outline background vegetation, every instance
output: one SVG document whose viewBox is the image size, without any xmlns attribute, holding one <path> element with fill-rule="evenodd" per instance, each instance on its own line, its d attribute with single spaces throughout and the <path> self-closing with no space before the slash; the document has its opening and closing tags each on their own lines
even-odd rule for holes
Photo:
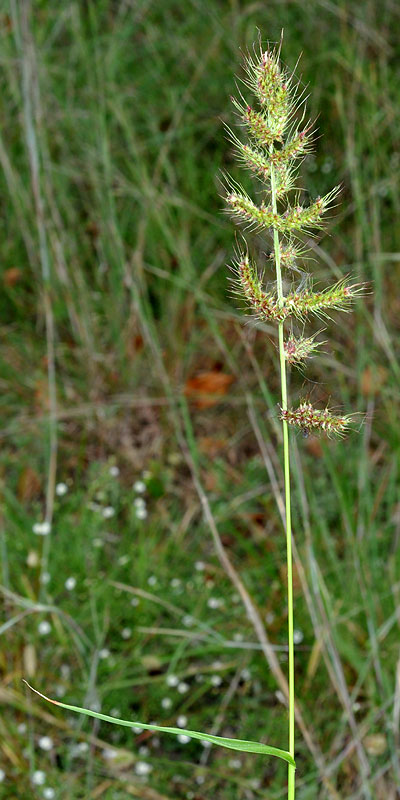
<svg viewBox="0 0 400 800">
<path fill-rule="evenodd" d="M 227 269 L 235 242 L 232 224 L 221 212 L 220 169 L 239 175 L 221 122 L 234 120 L 230 100 L 243 52 L 259 35 L 275 41 L 285 29 L 283 59 L 293 67 L 301 50 L 301 78 L 310 85 L 310 114 L 320 114 L 316 154 L 304 164 L 303 183 L 314 197 L 343 181 L 342 201 L 323 240 L 314 242 L 314 274 L 323 281 L 347 272 L 371 282 L 373 294 L 323 334 L 329 343 L 305 377 L 292 374 L 291 394 L 366 414 L 364 426 L 342 444 L 294 436 L 295 476 L 297 693 L 303 721 L 297 742 L 298 798 L 396 798 L 400 781 L 399 539 L 400 533 L 399 461 L 399 199 L 400 143 L 399 6 L 391 0 L 282 2 L 108 0 L 51 2 L 12 1 L 1 9 L 1 368 L 2 598 L 0 796 L 6 798 L 107 798 L 252 800 L 285 797 L 286 768 L 276 759 L 244 755 L 77 718 L 48 707 L 24 689 L 22 676 L 51 696 L 128 717 L 287 745 L 284 687 L 286 628 L 284 545 L 280 517 L 282 485 L 276 359 L 272 328 L 252 325 L 228 294 Z M 38 532 L 52 519 L 51 536 Z"/>
</svg>

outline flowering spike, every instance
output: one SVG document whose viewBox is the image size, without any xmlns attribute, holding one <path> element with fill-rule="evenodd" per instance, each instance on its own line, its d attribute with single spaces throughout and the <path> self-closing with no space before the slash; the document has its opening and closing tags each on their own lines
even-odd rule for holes
<svg viewBox="0 0 400 800">
<path fill-rule="evenodd" d="M 283 132 L 287 125 L 293 109 L 290 88 L 291 79 L 280 66 L 278 53 L 274 50 L 261 53 L 261 58 L 253 61 L 250 57 L 247 62 L 247 84 L 257 96 L 261 106 L 267 108 L 268 119 L 273 126 Z"/>
<path fill-rule="evenodd" d="M 324 432 L 329 436 L 336 435 L 343 436 L 349 427 L 351 422 L 351 416 L 347 415 L 333 415 L 330 411 L 328 407 L 322 410 L 315 409 L 310 402 L 303 401 L 297 409 L 281 409 L 281 419 L 290 425 L 299 427 L 307 433 L 314 432 Z"/>
<path fill-rule="evenodd" d="M 257 144 L 267 148 L 276 141 L 282 142 L 282 138 L 283 130 L 276 125 L 271 123 L 262 113 L 254 110 L 250 105 L 242 104 L 233 97 L 232 101 L 239 114 L 241 121 L 246 124 L 250 134 Z"/>
<path fill-rule="evenodd" d="M 306 231 L 323 227 L 322 216 L 330 206 L 339 193 L 341 187 L 337 186 L 326 195 L 322 197 L 318 197 L 312 204 L 306 207 L 299 205 L 293 207 L 289 207 L 280 219 L 277 227 L 281 232 L 300 231 Z"/>
<path fill-rule="evenodd" d="M 237 260 L 234 266 L 235 271 L 238 277 L 238 281 L 249 305 L 262 320 L 270 320 L 281 321 L 285 319 L 288 313 L 286 309 L 279 306 L 276 296 L 263 290 L 261 284 L 255 265 L 251 262 L 247 253 L 239 253 Z"/>
<path fill-rule="evenodd" d="M 239 219 L 247 221 L 259 228 L 274 228 L 285 235 L 298 231 L 300 232 L 322 227 L 322 216 L 339 192 L 339 186 L 323 197 L 319 197 L 314 203 L 307 207 L 303 207 L 299 205 L 290 208 L 290 206 L 282 216 L 273 212 L 271 206 L 257 206 L 245 193 L 231 192 L 226 198 L 228 203 L 233 209 L 234 213 Z M 276 173 L 277 195 L 285 193 L 285 182 L 290 189 L 292 184 L 292 177 L 290 172 L 285 173 L 278 168 Z M 260 162 L 259 171 L 266 170 L 265 162 L 262 167 Z"/>
<path fill-rule="evenodd" d="M 288 338 L 284 343 L 284 351 L 286 360 L 292 365 L 296 365 L 307 358 L 311 357 L 324 342 L 315 342 L 315 336 L 316 334 L 310 337 L 306 338 L 301 337 L 297 338 L 291 333 Z"/>
<path fill-rule="evenodd" d="M 311 125 L 300 131 L 296 131 L 294 135 L 288 140 L 281 149 L 274 149 L 270 159 L 277 164 L 288 161 L 295 158 L 303 157 L 312 151 L 312 142 Z"/>
<path fill-rule="evenodd" d="M 298 292 L 291 293 L 284 298 L 284 307 L 301 320 L 309 313 L 313 313 L 320 317 L 329 317 L 328 310 L 350 311 L 352 300 L 364 291 L 364 286 L 361 284 L 348 285 L 344 279 L 335 284 L 319 292 L 314 292 L 308 289 Z"/>
<path fill-rule="evenodd" d="M 267 207 L 263 205 L 258 206 L 243 192 L 232 192 L 226 196 L 227 203 L 233 208 L 233 212 L 238 219 L 246 221 L 258 228 L 265 227 L 270 227 L 279 220 L 279 216 L 273 214 L 271 207 Z"/>
<path fill-rule="evenodd" d="M 297 265 L 298 259 L 304 256 L 305 250 L 301 246 L 297 244 L 290 238 L 286 242 L 280 241 L 279 244 L 279 254 L 281 267 L 284 267 L 299 272 Z M 275 253 L 271 251 L 269 257 L 275 264 Z"/>
</svg>

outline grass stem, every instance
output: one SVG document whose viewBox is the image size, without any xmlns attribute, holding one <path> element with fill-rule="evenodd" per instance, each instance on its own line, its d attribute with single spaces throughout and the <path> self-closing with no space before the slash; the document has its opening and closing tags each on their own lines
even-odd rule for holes
<svg viewBox="0 0 400 800">
<path fill-rule="evenodd" d="M 291 515 L 290 470 L 289 441 L 288 423 L 283 419 L 284 480 L 285 484 L 285 510 L 286 526 L 287 568 L 288 614 L 288 656 L 289 674 L 288 678 L 289 688 L 289 751 L 294 757 L 295 702 L 294 687 L 294 678 L 293 591 L 292 540 Z M 287 401 L 287 391 L 286 364 L 284 348 L 284 323 L 280 322 L 278 327 L 281 392 L 281 404 L 282 410 L 286 410 L 288 406 Z M 280 260 L 279 231 L 274 227 L 274 248 L 276 271 L 278 303 L 283 304 L 283 293 Z M 288 770 L 288 800 L 295 800 L 295 768 L 289 765 Z M 271 186 L 272 206 L 273 214 L 277 213 L 275 169 L 271 163 Z"/>
</svg>

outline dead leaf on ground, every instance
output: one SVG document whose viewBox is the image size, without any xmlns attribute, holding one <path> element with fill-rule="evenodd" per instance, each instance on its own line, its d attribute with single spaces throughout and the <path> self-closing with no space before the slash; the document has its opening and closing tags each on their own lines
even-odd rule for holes
<svg viewBox="0 0 400 800">
<path fill-rule="evenodd" d="M 9 288 L 14 287 L 20 280 L 22 276 L 22 271 L 16 267 L 12 267 L 4 271 L 3 278 L 4 285 Z"/>
<path fill-rule="evenodd" d="M 195 399 L 195 404 L 197 408 L 207 408 L 216 404 L 220 398 L 228 392 L 229 388 L 235 379 L 234 376 L 215 370 L 201 373 L 187 381 L 184 390 L 185 396 Z"/>
<path fill-rule="evenodd" d="M 211 457 L 214 457 L 222 450 L 227 446 L 227 440 L 222 438 L 217 438 L 205 436 L 198 438 L 198 445 L 199 451 Z"/>
<path fill-rule="evenodd" d="M 370 396 L 378 393 L 386 381 L 388 371 L 384 366 L 373 365 L 365 368 L 362 374 L 361 381 L 361 391 L 364 396 Z"/>
<path fill-rule="evenodd" d="M 32 467 L 28 466 L 21 473 L 19 477 L 17 490 L 19 499 L 24 502 L 29 501 L 39 494 L 41 487 L 41 482 L 38 475 Z"/>
</svg>

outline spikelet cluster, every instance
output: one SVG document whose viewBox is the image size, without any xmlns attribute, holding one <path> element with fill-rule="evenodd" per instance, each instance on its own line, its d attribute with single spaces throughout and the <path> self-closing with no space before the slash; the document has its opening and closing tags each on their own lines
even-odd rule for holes
<svg viewBox="0 0 400 800">
<path fill-rule="evenodd" d="M 245 85 L 256 96 L 256 109 L 240 95 L 232 100 L 241 125 L 247 132 L 249 140 L 245 143 L 228 128 L 229 136 L 238 158 L 263 184 L 264 194 L 260 202 L 256 203 L 235 180 L 227 179 L 226 203 L 232 216 L 251 230 L 268 230 L 278 244 L 280 268 L 302 273 L 302 280 L 297 288 L 293 281 L 291 290 L 284 296 L 271 287 L 265 286 L 258 269 L 246 250 L 238 253 L 233 268 L 240 293 L 245 297 L 249 309 L 260 319 L 283 325 L 288 318 L 304 322 L 312 315 L 328 319 L 332 311 L 350 311 L 353 300 L 363 291 L 363 286 L 344 279 L 330 286 L 320 289 L 314 287 L 311 278 L 304 282 L 304 270 L 300 270 L 298 265 L 305 252 L 301 239 L 303 234 L 311 235 L 324 226 L 327 211 L 331 208 L 339 192 L 339 186 L 305 205 L 295 187 L 296 172 L 301 162 L 312 150 L 314 130 L 312 122 L 306 119 L 304 97 L 293 75 L 281 66 L 279 50 L 269 49 L 247 59 Z M 296 425 L 306 431 L 323 431 L 330 435 L 334 434 L 343 435 L 349 424 L 349 417 L 334 416 L 327 407 L 321 411 L 313 408 L 309 402 L 303 402 L 296 410 L 285 409 L 280 413 L 289 425 Z M 308 338 L 291 333 L 284 343 L 284 356 L 289 365 L 298 365 L 315 353 L 319 345 L 314 336 Z M 276 263 L 275 248 L 267 260 Z M 295 190 L 294 199 L 290 200 L 288 195 Z"/>
<path fill-rule="evenodd" d="M 344 415 L 340 416 L 332 414 L 328 407 L 322 410 L 316 409 L 310 403 L 305 401 L 300 404 L 298 408 L 294 409 L 281 409 L 281 419 L 286 421 L 290 425 L 299 427 L 304 431 L 308 433 L 321 431 L 325 432 L 328 436 L 336 435 L 343 436 L 349 427 L 351 420 L 350 415 Z"/>
<path fill-rule="evenodd" d="M 292 332 L 284 343 L 284 352 L 285 358 L 290 365 L 298 365 L 307 358 L 312 357 L 312 356 L 324 342 L 315 342 L 315 335 L 307 338 L 302 336 L 298 337 L 294 336 Z"/>
</svg>

